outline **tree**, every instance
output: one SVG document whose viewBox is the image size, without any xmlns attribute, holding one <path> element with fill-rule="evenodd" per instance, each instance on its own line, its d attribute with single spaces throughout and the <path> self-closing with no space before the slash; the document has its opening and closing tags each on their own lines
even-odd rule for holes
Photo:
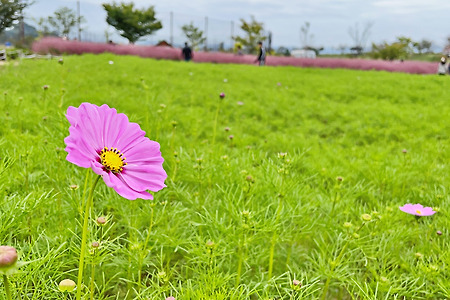
<svg viewBox="0 0 450 300">
<path fill-rule="evenodd" d="M 324 49 L 324 47 L 316 47 L 308 46 L 303 48 L 306 50 L 310 50 L 315 52 L 316 56 L 319 56 L 321 50 L 322 52 Z"/>
<path fill-rule="evenodd" d="M 150 34 L 162 28 L 161 22 L 155 18 L 154 6 L 150 6 L 149 8 L 140 10 L 134 8 L 134 3 L 122 3 L 118 4 L 114 3 L 112 4 L 102 4 L 107 13 L 107 17 L 106 20 L 108 24 L 116 28 L 121 36 L 127 39 L 132 44 L 133 44 L 142 37 Z"/>
<path fill-rule="evenodd" d="M 37 25 L 37 29 L 39 36 L 40 37 L 47 36 L 50 34 L 50 30 L 48 22 L 48 18 L 45 18 L 41 17 L 38 19 L 34 19 L 33 17 L 33 20 L 36 24 Z"/>
<path fill-rule="evenodd" d="M 321 51 L 325 50 L 324 49 L 323 47 L 314 47 L 312 44 L 312 40 L 314 36 L 315 35 L 310 34 L 310 25 L 312 25 L 308 22 L 304 22 L 306 23 L 300 28 L 300 38 L 302 45 L 302 49 L 314 51 L 317 57 Z"/>
<path fill-rule="evenodd" d="M 406 52 L 403 45 L 397 42 L 395 42 L 391 44 L 385 42 L 383 43 L 378 45 L 373 43 L 372 46 L 372 51 L 371 56 L 376 59 L 392 60 L 396 59 L 403 58 L 406 56 Z"/>
<path fill-rule="evenodd" d="M 241 23 L 240 28 L 245 32 L 246 36 L 244 37 L 237 36 L 232 38 L 237 42 L 242 44 L 246 48 L 249 53 L 253 53 L 257 50 L 257 42 L 266 40 L 266 35 L 265 37 L 263 33 L 264 29 L 263 27 L 263 23 L 257 22 L 253 16 L 251 16 L 251 21 L 247 23 L 244 19 L 240 19 Z"/>
<path fill-rule="evenodd" d="M 186 25 L 182 26 L 182 30 L 189 42 L 193 49 L 194 49 L 205 42 L 206 38 L 207 37 L 203 37 L 203 31 L 193 25 L 192 21 L 189 25 Z"/>
<path fill-rule="evenodd" d="M 428 40 L 424 39 L 423 40 L 417 43 L 415 47 L 417 47 L 416 48 L 420 55 L 421 54 L 425 51 L 426 53 L 430 53 L 431 52 L 432 42 Z"/>
<path fill-rule="evenodd" d="M 60 36 L 69 36 L 71 31 L 79 22 L 81 23 L 86 22 L 82 16 L 78 19 L 75 11 L 67 7 L 63 7 L 58 9 L 54 12 L 54 16 L 48 16 L 48 22 Z"/>
<path fill-rule="evenodd" d="M 20 19 L 23 18 L 22 11 L 28 6 L 32 4 L 32 3 L 26 1 L 16 0 L 0 0 L 0 34 L 5 30 L 11 27 L 16 24 L 18 24 Z"/>
<path fill-rule="evenodd" d="M 314 36 L 313 35 L 309 33 L 310 29 L 310 24 L 309 22 L 305 22 L 305 23 L 300 29 L 300 38 L 303 49 L 304 49 L 308 50 L 306 49 L 313 46 L 311 44 Z"/>
<path fill-rule="evenodd" d="M 385 60 L 404 59 L 408 57 L 409 55 L 413 53 L 413 47 L 417 44 L 410 39 L 412 38 L 404 37 L 398 37 L 394 43 L 390 44 L 385 42 L 381 44 L 375 45 L 377 44 L 372 44 L 372 51 L 371 56 L 374 58 L 380 58 Z"/>
<path fill-rule="evenodd" d="M 289 49 L 283 46 L 282 46 L 277 49 L 276 54 L 280 56 L 289 56 L 291 55 Z"/>
<path fill-rule="evenodd" d="M 401 37 L 397 37 L 398 43 L 399 43 L 404 46 L 404 49 L 408 57 L 410 55 L 414 52 L 414 47 L 415 49 L 418 45 L 418 43 L 414 41 L 410 38 L 409 37 L 399 36 Z"/>
<path fill-rule="evenodd" d="M 337 48 L 340 52 L 341 55 L 343 55 L 347 49 L 348 48 L 347 46 L 343 44 L 339 44 Z"/>
<path fill-rule="evenodd" d="M 352 47 L 352 51 L 355 51 L 357 56 L 358 55 L 362 54 L 362 52 L 371 33 L 371 29 L 374 23 L 372 22 L 367 22 L 364 26 L 362 30 L 363 31 L 360 31 L 359 24 L 357 22 L 353 27 L 349 27 L 348 32 L 350 36 L 353 41 L 354 46 Z"/>
</svg>

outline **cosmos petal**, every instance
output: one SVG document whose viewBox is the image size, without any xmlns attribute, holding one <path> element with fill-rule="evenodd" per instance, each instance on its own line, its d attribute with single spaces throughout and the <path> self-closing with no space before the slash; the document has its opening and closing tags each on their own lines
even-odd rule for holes
<svg viewBox="0 0 450 300">
<path fill-rule="evenodd" d="M 420 204 L 406 204 L 403 206 L 399 207 L 400 210 L 404 212 L 412 215 L 421 216 L 430 216 L 436 213 L 431 207 L 424 207 Z"/>
<path fill-rule="evenodd" d="M 105 182 L 108 186 L 113 188 L 119 195 L 125 198 L 130 200 L 134 200 L 138 198 L 145 199 L 153 199 L 153 195 L 147 192 L 143 191 L 136 191 L 134 190 L 126 184 L 115 174 L 111 172 L 109 172 L 103 176 L 103 178 Z"/>
</svg>

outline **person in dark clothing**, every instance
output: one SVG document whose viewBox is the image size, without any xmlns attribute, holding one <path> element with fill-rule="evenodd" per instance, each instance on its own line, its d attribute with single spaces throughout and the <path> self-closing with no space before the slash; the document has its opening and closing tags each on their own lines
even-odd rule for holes
<svg viewBox="0 0 450 300">
<path fill-rule="evenodd" d="M 193 58 L 193 54 L 191 49 L 188 45 L 186 41 L 184 48 L 182 50 L 182 55 L 185 61 L 189 61 Z"/>
<path fill-rule="evenodd" d="M 266 51 L 261 41 L 257 43 L 259 44 L 258 45 L 259 49 L 257 60 L 256 58 L 255 62 L 259 62 L 260 67 L 265 65 Z"/>
</svg>

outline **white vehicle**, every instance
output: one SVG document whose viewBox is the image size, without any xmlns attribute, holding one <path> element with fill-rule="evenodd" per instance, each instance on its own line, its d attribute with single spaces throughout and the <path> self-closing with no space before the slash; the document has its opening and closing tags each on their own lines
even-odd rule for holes
<svg viewBox="0 0 450 300">
<path fill-rule="evenodd" d="M 316 55 L 314 51 L 310 50 L 298 49 L 296 49 L 291 51 L 291 55 L 292 57 L 303 58 L 316 58 Z"/>
</svg>

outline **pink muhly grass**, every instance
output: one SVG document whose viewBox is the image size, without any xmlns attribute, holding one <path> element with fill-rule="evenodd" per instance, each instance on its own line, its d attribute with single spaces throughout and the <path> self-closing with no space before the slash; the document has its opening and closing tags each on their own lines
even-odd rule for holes
<svg viewBox="0 0 450 300">
<path fill-rule="evenodd" d="M 361 59 L 325 58 L 315 58 L 317 59 L 288 57 L 269 56 L 266 60 L 266 65 L 271 66 L 289 66 L 306 67 L 329 68 L 338 68 L 364 70 L 372 70 L 421 74 L 435 74 L 438 63 L 430 62 L 408 61 L 392 61 Z M 158 59 L 181 60 L 181 50 L 176 48 L 134 45 L 117 45 L 102 43 L 96 43 L 76 41 L 65 41 L 59 38 L 51 37 L 47 37 L 33 43 L 32 50 L 39 53 L 47 53 L 62 54 L 60 53 L 75 54 L 92 53 L 97 54 L 107 52 L 122 55 L 133 55 Z M 197 62 L 216 63 L 253 64 L 255 59 L 256 55 L 236 55 L 231 53 L 211 52 L 196 52 L 193 61 Z"/>
</svg>

